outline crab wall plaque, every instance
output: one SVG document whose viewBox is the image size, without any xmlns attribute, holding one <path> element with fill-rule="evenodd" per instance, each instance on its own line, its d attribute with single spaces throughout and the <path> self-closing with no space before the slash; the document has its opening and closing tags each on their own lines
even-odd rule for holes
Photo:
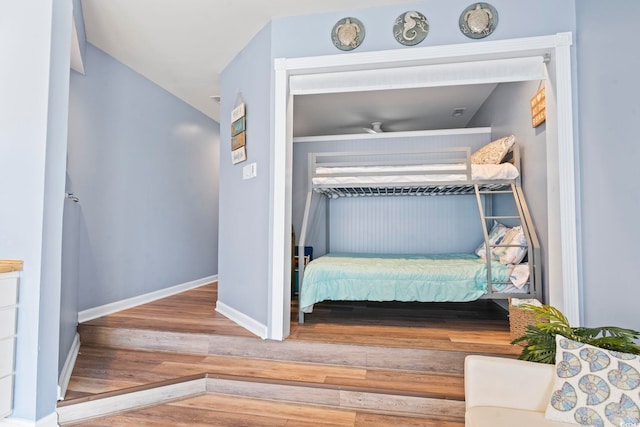
<svg viewBox="0 0 640 427">
<path fill-rule="evenodd" d="M 331 36 L 333 44 L 339 49 L 345 51 L 350 51 L 360 46 L 365 36 L 365 29 L 362 23 L 358 19 L 351 17 L 347 17 L 338 21 L 334 26 L 332 30 Z"/>
<path fill-rule="evenodd" d="M 407 46 L 417 45 L 425 39 L 429 30 L 429 24 L 427 18 L 419 12 L 415 11 L 407 11 L 396 18 L 394 22 L 393 31 L 394 38 L 401 44 Z"/>
<path fill-rule="evenodd" d="M 491 5 L 487 3 L 474 3 L 466 8 L 461 14 L 459 20 L 459 26 L 462 33 L 469 38 L 478 39 L 486 37 L 494 31 L 498 23 L 498 14 L 495 8 Z"/>
</svg>

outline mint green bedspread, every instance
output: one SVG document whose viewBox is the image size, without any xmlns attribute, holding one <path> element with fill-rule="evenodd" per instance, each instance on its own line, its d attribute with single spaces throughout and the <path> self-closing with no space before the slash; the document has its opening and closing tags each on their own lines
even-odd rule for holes
<svg viewBox="0 0 640 427">
<path fill-rule="evenodd" d="M 309 263 L 305 269 L 299 304 L 303 312 L 310 313 L 315 303 L 326 300 L 365 301 L 381 301 L 462 302 L 475 300 L 487 293 L 487 270 L 486 261 L 472 254 L 415 255 L 342 254 L 336 253 L 322 256 Z M 494 281 L 503 282 L 508 279 L 509 266 L 494 262 L 491 268 Z"/>
</svg>

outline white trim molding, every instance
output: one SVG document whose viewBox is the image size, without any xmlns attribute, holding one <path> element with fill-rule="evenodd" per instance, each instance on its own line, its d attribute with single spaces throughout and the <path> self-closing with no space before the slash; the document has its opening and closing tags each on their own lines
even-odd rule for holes
<svg viewBox="0 0 640 427">
<path fill-rule="evenodd" d="M 289 335 L 290 301 L 290 287 L 285 286 L 285 282 L 290 284 L 290 266 L 291 253 L 290 236 L 291 220 L 290 198 L 291 190 L 291 161 L 287 160 L 291 157 L 292 148 L 290 143 L 272 144 L 273 149 L 272 168 L 272 183 L 271 218 L 272 225 L 270 239 L 270 283 L 269 295 L 270 299 L 269 323 L 264 334 L 258 334 L 259 336 L 276 340 L 282 340 Z M 275 100 L 275 112 L 283 111 L 285 126 L 277 129 L 273 136 L 275 141 L 287 141 L 291 137 L 287 135 L 287 106 L 289 97 L 280 97 Z M 285 62 L 276 60 L 275 67 L 275 79 L 274 86 L 277 93 L 288 93 L 288 75 L 284 68 Z"/>
<path fill-rule="evenodd" d="M 58 414 L 60 423 L 64 424 L 73 423 L 92 418 L 109 415 L 146 406 L 161 404 L 170 401 L 191 397 L 206 392 L 206 377 L 189 381 L 180 382 L 163 386 L 113 396 L 100 399 L 90 400 L 71 405 L 58 407 Z"/>
<path fill-rule="evenodd" d="M 345 71 L 317 74 L 307 74 L 290 76 L 290 92 L 294 95 L 317 94 L 324 94 L 378 90 L 412 89 L 417 88 L 498 83 L 533 80 L 543 80 L 544 74 L 541 65 L 545 60 L 543 56 L 527 56 L 519 58 L 515 58 L 432 64 L 352 71 Z"/>
<path fill-rule="evenodd" d="M 80 335 L 76 332 L 75 336 L 70 349 L 59 377 L 58 386 L 58 400 L 63 400 L 66 393 L 67 389 L 72 373 L 80 348 Z"/>
<path fill-rule="evenodd" d="M 552 58 L 556 61 L 558 129 L 557 134 L 560 192 L 560 198 L 549 202 L 557 205 L 560 213 L 560 225 L 563 307 L 559 307 L 573 324 L 579 325 L 580 314 L 576 228 L 573 122 L 571 55 L 572 33 L 559 33 L 546 36 L 416 48 L 354 53 L 349 55 L 334 55 L 300 58 L 278 58 L 274 60 L 273 100 L 274 106 L 272 138 L 274 149 L 274 163 L 284 167 L 286 163 L 285 157 L 291 148 L 292 140 L 288 133 L 291 123 L 292 96 L 290 92 L 290 81 L 293 76 L 316 76 L 308 79 L 317 82 L 325 73 L 336 77 L 342 72 L 365 71 L 369 73 L 395 67 L 413 67 L 469 61 L 502 60 L 536 57 Z M 287 199 L 290 183 L 282 180 L 284 175 L 291 172 L 273 168 L 278 177 L 274 177 L 272 199 L 274 203 L 270 225 L 271 233 L 271 253 L 280 255 L 271 258 L 270 294 L 270 337 L 287 336 L 289 329 L 289 318 L 281 315 L 289 297 L 282 270 L 290 270 L 290 260 L 281 256 L 287 253 L 290 243 L 282 238 L 290 230 L 291 222 L 285 224 L 282 203 L 287 202 L 284 211 L 290 215 L 292 203 Z M 430 81 L 428 85 L 437 86 L 438 81 Z M 340 86 L 335 81 L 334 87 Z M 283 294 L 286 300 L 281 301 Z"/>
<path fill-rule="evenodd" d="M 558 38 L 558 45 L 556 49 L 556 77 L 558 124 L 558 148 L 560 211 L 561 243 L 562 253 L 563 313 L 572 325 L 581 325 L 579 279 L 578 268 L 578 249 L 576 211 L 575 165 L 572 100 L 571 45 L 571 34 L 560 34 Z"/>
<path fill-rule="evenodd" d="M 164 289 L 123 300 L 84 310 L 78 313 L 78 322 L 81 323 L 111 314 L 117 312 L 151 302 L 189 290 L 203 286 L 218 280 L 218 275 L 213 275 Z"/>
<path fill-rule="evenodd" d="M 263 339 L 267 339 L 267 326 L 229 306 L 220 301 L 216 302 L 216 311 L 236 323 L 259 337 Z"/>
<path fill-rule="evenodd" d="M 413 131 L 387 132 L 372 134 L 353 134 L 333 135 L 315 136 L 297 137 L 293 138 L 293 143 L 318 142 L 343 141 L 352 140 L 372 140 L 398 138 L 423 137 L 459 135 L 470 135 L 491 134 L 491 127 L 477 127 L 475 128 L 445 129 Z"/>
</svg>

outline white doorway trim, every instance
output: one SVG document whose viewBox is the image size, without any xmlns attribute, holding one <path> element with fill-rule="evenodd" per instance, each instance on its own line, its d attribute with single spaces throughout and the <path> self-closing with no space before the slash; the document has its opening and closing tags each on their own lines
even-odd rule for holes
<svg viewBox="0 0 640 427">
<path fill-rule="evenodd" d="M 301 58 L 279 58 L 274 61 L 274 81 L 273 174 L 271 230 L 270 303 L 270 315 L 268 329 L 268 339 L 283 340 L 288 336 L 290 325 L 290 257 L 291 205 L 292 113 L 293 98 L 290 92 L 289 77 L 296 75 L 311 75 L 332 72 L 381 69 L 485 60 L 504 59 L 551 55 L 556 62 L 557 132 L 558 192 L 556 209 L 559 213 L 560 243 L 561 249 L 559 266 L 561 270 L 558 278 L 562 280 L 562 291 L 549 302 L 562 310 L 572 324 L 580 325 L 580 308 L 579 297 L 575 191 L 572 90 L 571 53 L 572 33 L 559 33 L 554 35 L 546 36 L 409 49 L 405 49 Z"/>
</svg>

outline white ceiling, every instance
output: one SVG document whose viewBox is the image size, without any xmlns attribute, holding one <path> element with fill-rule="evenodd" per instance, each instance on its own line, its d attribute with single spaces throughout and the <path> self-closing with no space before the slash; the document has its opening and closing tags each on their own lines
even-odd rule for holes
<svg viewBox="0 0 640 427">
<path fill-rule="evenodd" d="M 457 128 L 465 127 L 497 85 L 493 84 L 469 85 L 347 93 L 312 95 L 297 95 L 294 100 L 294 136 L 305 136 L 362 133 L 365 128 L 371 128 L 373 122 L 381 122 L 382 130 L 388 132 Z M 455 109 L 463 109 L 462 114 L 454 116 Z"/>
<path fill-rule="evenodd" d="M 82 0 L 82 4 L 87 41 L 213 119 L 219 122 L 219 104 L 210 97 L 219 95 L 219 78 L 222 70 L 271 19 L 283 17 L 403 3 L 407 0 L 325 0 L 319 1 L 295 0 Z M 294 136 L 302 136 L 365 132 L 362 127 L 371 127 L 372 122 L 380 121 L 384 131 L 402 131 L 465 126 L 496 85 L 470 86 L 371 92 L 361 92 L 357 94 L 308 95 L 296 97 Z M 466 109 L 461 117 L 452 117 L 453 110 L 460 107 Z"/>
<path fill-rule="evenodd" d="M 157 84 L 215 120 L 219 121 L 219 105 L 211 99 L 211 95 L 219 95 L 219 75 L 224 68 L 269 21 L 275 18 L 405 3 L 407 0 L 325 0 L 318 1 L 302 0 L 82 0 L 82 4 L 87 41 Z"/>
</svg>

